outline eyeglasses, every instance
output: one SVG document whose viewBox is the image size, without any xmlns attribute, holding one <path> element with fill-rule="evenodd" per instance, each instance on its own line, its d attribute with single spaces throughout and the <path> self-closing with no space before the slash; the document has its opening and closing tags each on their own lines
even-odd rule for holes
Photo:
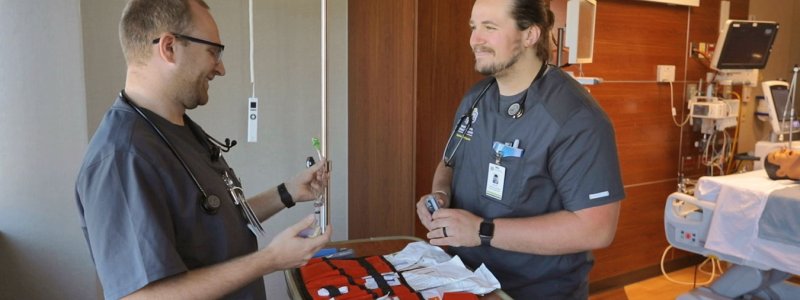
<svg viewBox="0 0 800 300">
<path fill-rule="evenodd" d="M 201 39 L 186 35 L 175 33 L 170 33 L 177 38 L 182 39 L 188 40 L 188 41 L 207 45 L 214 46 L 212 53 L 214 56 L 217 63 L 220 63 L 222 59 L 222 55 L 225 47 L 224 45 Z M 151 44 L 156 44 L 160 42 L 160 37 L 153 40 Z"/>
</svg>

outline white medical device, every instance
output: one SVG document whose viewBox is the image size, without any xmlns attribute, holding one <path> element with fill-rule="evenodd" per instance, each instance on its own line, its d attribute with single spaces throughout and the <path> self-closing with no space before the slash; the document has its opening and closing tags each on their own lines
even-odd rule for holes
<svg viewBox="0 0 800 300">
<path fill-rule="evenodd" d="M 777 135 L 792 133 L 800 131 L 800 123 L 797 112 L 793 107 L 790 107 L 789 94 L 789 83 L 781 81 L 766 81 L 762 83 L 763 94 L 767 103 L 769 119 L 773 132 Z"/>
<path fill-rule="evenodd" d="M 689 105 L 690 113 L 693 118 L 716 119 L 735 118 L 738 114 L 738 100 L 721 100 L 715 97 L 701 97 L 697 96 L 690 99 Z"/>
<path fill-rule="evenodd" d="M 567 0 L 566 23 L 566 32 L 565 45 L 569 50 L 568 63 L 572 64 L 579 63 L 591 63 L 593 59 L 593 51 L 595 24 L 595 19 L 597 4 L 597 0 Z"/>
<path fill-rule="evenodd" d="M 732 99 L 721 99 L 716 97 L 694 96 L 688 102 L 689 113 L 691 118 L 690 125 L 693 125 L 695 121 L 699 119 L 702 123 L 701 128 L 701 133 L 710 134 L 716 131 L 720 131 L 737 125 L 737 119 L 740 107 L 738 100 Z"/>
<path fill-rule="evenodd" d="M 250 97 L 248 101 L 248 133 L 247 137 L 248 142 L 257 142 L 258 117 L 258 99 L 254 97 Z"/>
</svg>

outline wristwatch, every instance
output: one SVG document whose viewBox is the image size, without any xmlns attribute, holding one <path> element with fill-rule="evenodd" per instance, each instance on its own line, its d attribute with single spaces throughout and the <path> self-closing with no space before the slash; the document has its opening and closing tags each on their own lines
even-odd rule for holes
<svg viewBox="0 0 800 300">
<path fill-rule="evenodd" d="M 485 217 L 483 221 L 480 225 L 479 230 L 479 236 L 481 241 L 481 245 L 486 246 L 490 246 L 491 240 L 494 235 L 494 225 L 493 220 Z"/>
</svg>

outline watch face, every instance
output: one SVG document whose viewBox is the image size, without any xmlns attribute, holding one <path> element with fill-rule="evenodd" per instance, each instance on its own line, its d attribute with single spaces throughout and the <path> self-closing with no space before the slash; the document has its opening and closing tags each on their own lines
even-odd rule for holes
<svg viewBox="0 0 800 300">
<path fill-rule="evenodd" d="M 479 235 L 482 238 L 490 238 L 493 236 L 494 230 L 494 225 L 493 223 L 484 221 L 480 224 Z"/>
</svg>

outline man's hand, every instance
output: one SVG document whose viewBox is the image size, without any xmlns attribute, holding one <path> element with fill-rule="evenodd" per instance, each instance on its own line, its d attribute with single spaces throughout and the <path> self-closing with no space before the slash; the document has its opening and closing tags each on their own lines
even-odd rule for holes
<svg viewBox="0 0 800 300">
<path fill-rule="evenodd" d="M 297 268 L 305 265 L 312 256 L 321 249 L 330 241 L 332 230 L 330 226 L 327 227 L 325 233 L 316 237 L 310 238 L 299 237 L 298 234 L 304 229 L 314 225 L 314 219 L 313 214 L 312 214 L 278 234 L 261 253 L 263 253 L 265 258 L 271 262 L 275 269 L 283 270 L 288 269 Z"/>
<path fill-rule="evenodd" d="M 432 219 L 427 237 L 432 245 L 443 246 L 459 246 L 471 247 L 480 245 L 481 243 L 479 235 L 480 225 L 483 219 L 465 210 L 459 209 L 448 209 L 444 208 L 438 210 L 432 215 Z M 419 212 L 419 204 L 418 206 L 418 214 Z"/>
<path fill-rule="evenodd" d="M 327 187 L 330 175 L 327 167 L 328 163 L 327 159 L 324 158 L 313 166 L 302 171 L 289 181 L 285 183 L 288 191 L 291 195 L 294 201 L 299 202 L 314 200 L 324 192 L 324 188 Z"/>
</svg>

